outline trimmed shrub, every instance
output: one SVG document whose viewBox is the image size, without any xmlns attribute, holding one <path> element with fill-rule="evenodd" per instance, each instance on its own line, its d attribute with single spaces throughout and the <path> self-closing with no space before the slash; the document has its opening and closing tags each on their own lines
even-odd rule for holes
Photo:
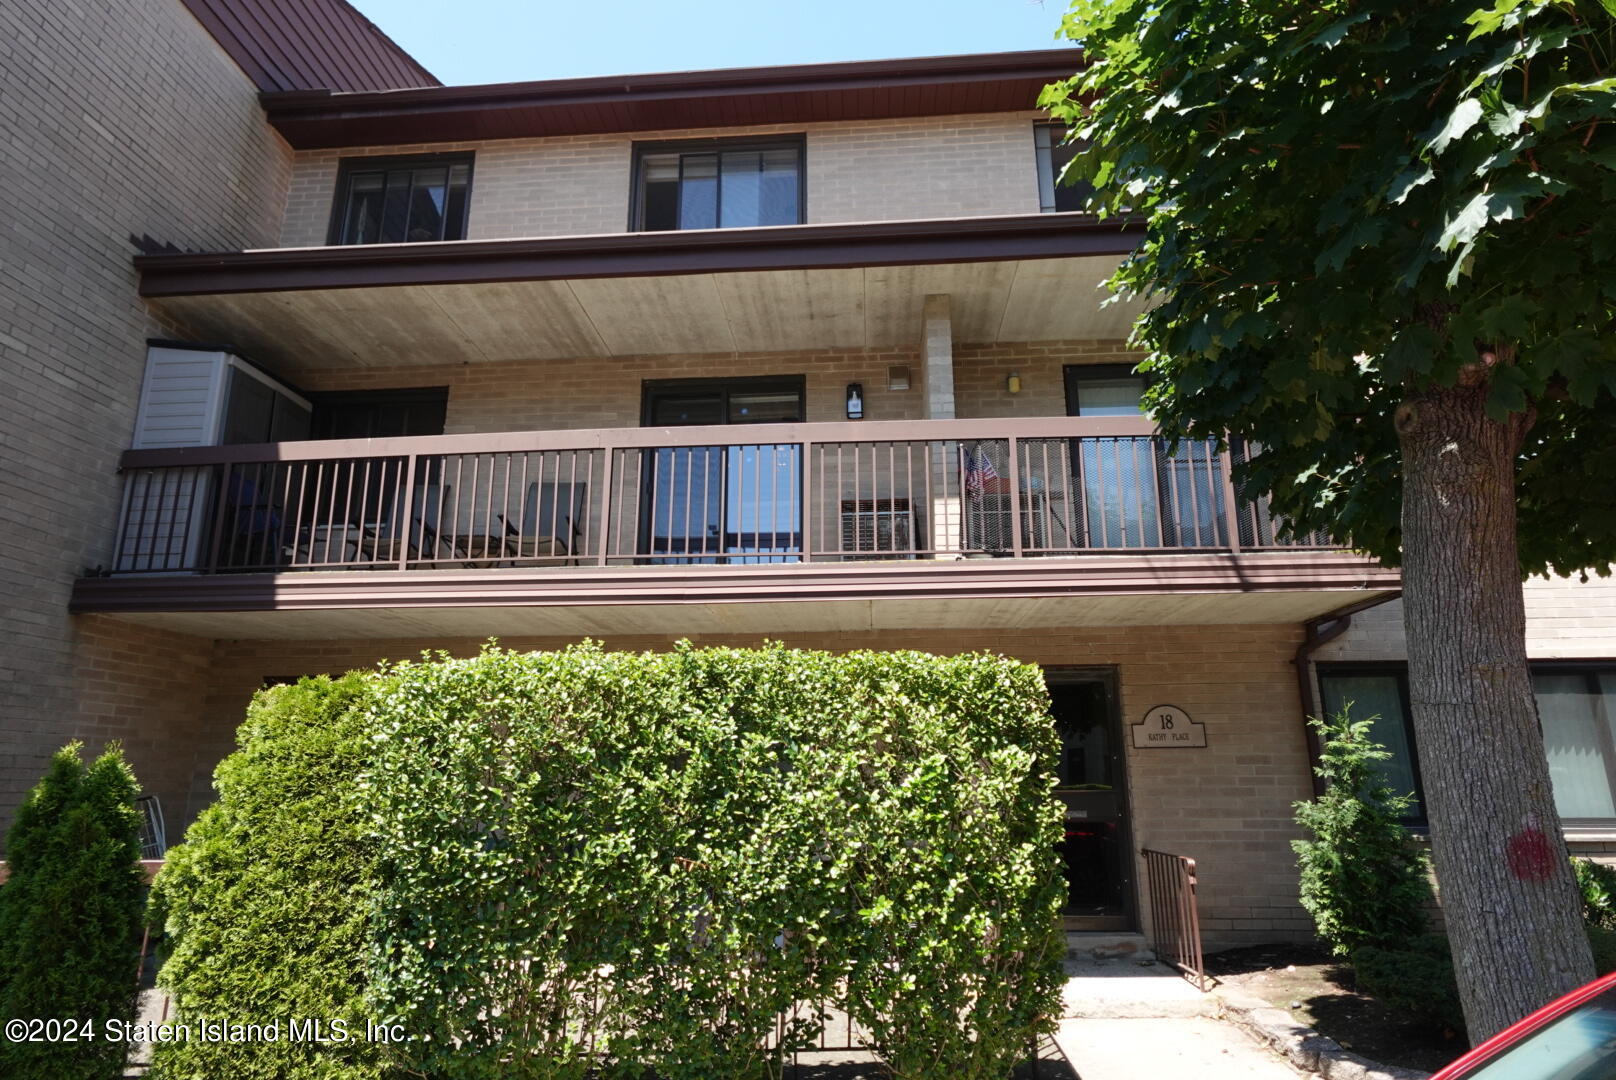
<svg viewBox="0 0 1616 1080">
<path fill-rule="evenodd" d="M 130 1045 L 105 1038 L 107 1020 L 131 1020 L 135 1014 L 144 884 L 138 865 L 140 817 L 134 805 L 139 788 L 119 749 L 111 748 L 85 768 L 76 741 L 55 754 L 49 770 L 19 809 L 8 838 L 9 880 L 0 890 L 0 1017 L 92 1021 L 91 1037 L 74 1041 L 40 1042 L 0 1041 L 0 1075 L 38 1080 L 104 1080 L 121 1072 Z"/>
<path fill-rule="evenodd" d="M 777 1018 L 801 1000 L 839 1004 L 865 1029 L 897 1077 L 1003 1078 L 1057 1015 L 1064 944 L 1060 931 L 1059 808 L 1052 798 L 1057 745 L 1039 669 L 993 657 L 689 648 L 666 654 L 605 653 L 592 646 L 525 656 L 491 648 L 475 659 L 399 665 L 374 706 L 376 758 L 364 779 L 381 861 L 370 969 L 378 1011 L 411 1032 L 409 1067 L 438 1078 L 619 1076 L 742 1077 L 773 1073 L 790 1045 L 808 1045 L 822 1024 L 808 1009 L 770 1051 Z"/>
<path fill-rule="evenodd" d="M 1585 858 L 1572 858 L 1573 871 L 1583 899 L 1583 916 L 1588 927 L 1616 932 L 1616 868 Z"/>
<path fill-rule="evenodd" d="M 1358 989 L 1395 1008 L 1403 1009 L 1463 1033 L 1466 1029 L 1448 943 L 1442 934 L 1424 934 L 1399 947 L 1364 946 L 1353 952 L 1351 958 Z"/>
<path fill-rule="evenodd" d="M 1411 804 L 1411 796 L 1394 793 L 1374 766 L 1391 755 L 1369 736 L 1375 718 L 1353 721 L 1349 705 L 1335 717 L 1310 721 L 1320 733 L 1323 746 L 1316 772 L 1329 786 L 1316 800 L 1295 803 L 1297 822 L 1312 838 L 1291 842 L 1299 860 L 1301 903 L 1313 918 L 1318 934 L 1335 956 L 1347 957 L 1366 945 L 1400 947 L 1424 934 L 1431 892 L 1424 855 L 1412 845 L 1400 820 Z"/>
<path fill-rule="evenodd" d="M 370 750 L 364 707 L 379 686 L 374 675 L 353 674 L 337 680 L 321 677 L 263 690 L 255 697 L 238 737 L 239 749 L 220 764 L 214 777 L 219 799 L 188 829 L 184 843 L 171 849 L 153 888 L 153 918 L 166 928 L 165 959 L 157 981 L 175 998 L 177 1023 L 256 1023 L 342 1019 L 353 1036 L 348 1042 L 319 1045 L 305 1041 L 203 1042 L 199 1037 L 156 1045 L 151 1077 L 165 1080 L 230 1078 L 234 1080 L 366 1080 L 385 1075 L 382 1047 L 362 1039 L 367 1018 L 363 959 L 377 859 L 355 800 L 355 782 Z"/>
</svg>

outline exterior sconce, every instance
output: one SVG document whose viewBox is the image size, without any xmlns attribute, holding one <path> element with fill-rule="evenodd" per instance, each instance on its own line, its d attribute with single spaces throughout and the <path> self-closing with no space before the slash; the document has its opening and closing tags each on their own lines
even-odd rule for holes
<svg viewBox="0 0 1616 1080">
<path fill-rule="evenodd" d="M 862 383 L 849 383 L 846 389 L 846 415 L 849 420 L 863 419 L 864 412 Z"/>
<path fill-rule="evenodd" d="M 1017 394 L 1021 392 L 1022 386 L 1021 378 L 1018 373 L 1013 372 L 1007 377 L 1006 388 L 1010 394 Z"/>
<path fill-rule="evenodd" d="M 888 370 L 888 391 L 906 391 L 910 389 L 910 369 L 906 366 L 891 366 Z"/>
</svg>

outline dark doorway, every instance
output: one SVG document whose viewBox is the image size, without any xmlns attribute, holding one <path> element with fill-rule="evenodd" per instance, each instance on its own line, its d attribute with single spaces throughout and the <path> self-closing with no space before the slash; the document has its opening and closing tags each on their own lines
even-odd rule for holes
<svg viewBox="0 0 1616 1080">
<path fill-rule="evenodd" d="M 431 387 L 373 391 L 313 393 L 308 395 L 313 405 L 312 437 L 316 439 L 337 439 L 440 435 L 444 433 L 448 387 Z"/>
<path fill-rule="evenodd" d="M 1062 745 L 1058 794 L 1067 809 L 1061 853 L 1067 879 L 1067 897 L 1063 913 L 1065 928 L 1078 931 L 1126 931 L 1134 928 L 1131 845 L 1125 772 L 1114 672 L 1109 669 L 1077 668 L 1048 668 L 1045 673 L 1051 697 L 1051 710 Z"/>
</svg>

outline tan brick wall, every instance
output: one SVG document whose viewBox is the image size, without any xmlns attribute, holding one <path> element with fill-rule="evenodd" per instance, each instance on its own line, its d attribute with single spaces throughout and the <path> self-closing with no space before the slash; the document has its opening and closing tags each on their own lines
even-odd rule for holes
<svg viewBox="0 0 1616 1080">
<path fill-rule="evenodd" d="M 806 135 L 805 220 L 818 223 L 1030 213 L 1039 210 L 1033 131 L 1034 112 L 835 123 L 722 128 L 307 151 L 297 154 L 280 246 L 317 246 L 326 244 L 338 165 L 341 158 L 471 150 L 476 152 L 468 236 L 473 239 L 619 233 L 628 229 L 632 151 L 634 142 L 795 134 Z"/>
<path fill-rule="evenodd" d="M 845 386 L 852 381 L 864 385 L 866 418 L 873 421 L 923 418 L 922 364 L 917 348 L 833 349 L 782 352 L 631 356 L 604 361 L 588 358 L 503 363 L 325 369 L 300 373 L 295 381 L 304 389 L 315 391 L 447 386 L 449 391 L 446 433 L 640 426 L 642 383 L 656 379 L 767 375 L 803 375 L 806 379 L 808 421 L 845 420 Z M 955 347 L 956 415 L 967 418 L 1064 415 L 1065 403 L 1062 367 L 1067 364 L 1132 363 L 1137 359 L 1118 342 L 1098 341 Z M 910 390 L 889 391 L 887 375 L 889 366 L 909 367 Z M 1023 390 L 1014 396 L 1004 388 L 1011 371 L 1021 374 Z"/>
<path fill-rule="evenodd" d="M 50 752 L 80 730 L 81 666 L 93 647 L 66 613 L 69 589 L 83 568 L 106 563 L 118 498 L 117 457 L 130 441 L 148 334 L 161 332 L 137 296 L 129 234 L 145 234 L 184 247 L 215 249 L 267 244 L 277 235 L 291 153 L 263 121 L 253 86 L 177 0 L 105 0 L 88 8 L 42 0 L 0 4 L 0 80 L 6 105 L 0 112 L 0 181 L 9 196 L 0 243 L 0 368 L 7 378 L 0 399 L 0 552 L 0 829 L 8 823 L 13 803 L 38 777 Z"/>
<path fill-rule="evenodd" d="M 1616 580 L 1591 576 L 1586 584 L 1574 578 L 1529 578 L 1524 584 L 1527 654 L 1534 660 L 1571 659 L 1616 659 Z M 1354 616 L 1348 632 L 1316 651 L 1315 661 L 1368 661 L 1405 659 L 1406 651 L 1401 601 L 1393 601 Z"/>
<path fill-rule="evenodd" d="M 918 353 L 912 349 L 868 350 L 830 349 L 787 352 L 633 356 L 603 360 L 591 358 L 460 365 L 330 369 L 299 374 L 298 385 L 312 391 L 448 386 L 447 434 L 516 430 L 639 427 L 644 380 L 743 376 L 805 376 L 807 421 L 845 420 L 846 384 L 859 381 L 864 386 L 867 419 L 919 419 L 922 407 Z M 911 388 L 907 391 L 888 391 L 887 368 L 895 364 L 911 368 Z"/>
<path fill-rule="evenodd" d="M 1143 354 L 1128 349 L 1122 341 L 1011 343 L 992 345 L 958 345 L 955 351 L 955 382 L 958 416 L 984 418 L 1058 416 L 1066 414 L 1064 371 L 1066 365 L 1108 364 L 1137 365 Z M 1020 375 L 1021 391 L 1012 395 L 1007 388 L 1010 374 Z"/>
<path fill-rule="evenodd" d="M 794 646 L 835 650 L 916 648 L 945 654 L 986 648 L 1032 662 L 1053 665 L 1117 665 L 1123 723 L 1138 722 L 1149 707 L 1175 703 L 1208 728 L 1206 749 L 1128 751 L 1128 767 L 1134 816 L 1133 847 L 1150 846 L 1195 857 L 1199 861 L 1201 913 L 1209 947 L 1309 937 L 1312 928 L 1297 903 L 1292 853 L 1291 803 L 1310 794 L 1305 749 L 1290 658 L 1300 638 L 1299 628 L 1287 626 L 1217 626 L 980 632 L 884 632 L 879 635 L 827 634 L 774 634 Z M 206 771 L 233 746 L 233 732 L 248 698 L 265 677 L 341 671 L 370 666 L 378 660 L 412 658 L 427 647 L 469 656 L 480 644 L 468 639 L 297 643 L 236 641 L 219 643 L 207 706 L 208 718 L 190 790 L 193 802 L 207 794 Z M 611 649 L 667 649 L 666 638 L 615 638 L 604 643 Z M 564 640 L 510 640 L 504 644 L 520 649 L 561 647 Z M 758 638 L 695 637 L 698 644 L 760 644 Z"/>
<path fill-rule="evenodd" d="M 214 643 L 208 639 L 132 624 L 98 614 L 75 619 L 75 681 L 78 699 L 72 720 L 73 734 L 85 741 L 87 752 L 94 753 L 114 739 L 122 743 L 127 758 L 146 792 L 158 795 L 173 829 L 193 819 L 211 798 L 211 787 L 193 788 L 199 748 L 207 744 L 207 701 L 211 686 Z"/>
</svg>

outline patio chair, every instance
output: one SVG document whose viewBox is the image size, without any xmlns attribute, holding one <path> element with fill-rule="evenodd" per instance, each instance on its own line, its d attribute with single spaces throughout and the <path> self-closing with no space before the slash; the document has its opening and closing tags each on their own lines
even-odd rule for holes
<svg viewBox="0 0 1616 1080">
<path fill-rule="evenodd" d="M 222 523 L 224 528 L 216 555 L 217 566 L 222 569 L 254 569 L 264 566 L 273 567 L 284 562 L 296 530 L 284 519 L 279 502 L 257 481 L 261 478 L 244 467 L 231 470 L 225 485 Z"/>
<path fill-rule="evenodd" d="M 524 496 L 519 525 L 502 518 L 505 552 L 511 562 L 564 559 L 564 564 L 576 564 L 577 547 L 586 507 L 587 485 L 583 483 L 534 482 L 530 483 Z"/>
<path fill-rule="evenodd" d="M 440 553 L 441 538 L 439 531 L 441 510 L 452 504 L 453 486 L 428 483 L 416 486 L 408 522 L 403 521 L 401 514 L 394 512 L 386 515 L 379 528 L 368 530 L 359 541 L 359 553 L 365 561 L 389 563 L 398 561 L 403 554 L 415 559 L 434 558 Z"/>
</svg>

